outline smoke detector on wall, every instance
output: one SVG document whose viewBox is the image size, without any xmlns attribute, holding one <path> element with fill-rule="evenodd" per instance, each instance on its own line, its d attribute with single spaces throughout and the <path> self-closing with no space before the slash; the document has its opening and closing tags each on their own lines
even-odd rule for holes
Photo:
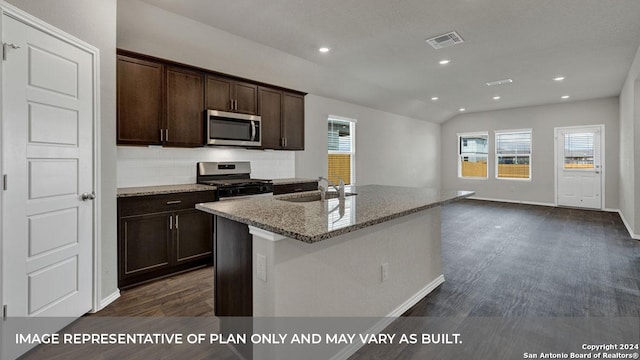
<svg viewBox="0 0 640 360">
<path fill-rule="evenodd" d="M 444 48 L 458 44 L 464 41 L 460 35 L 454 31 L 448 33 L 436 36 L 425 41 L 435 49 L 439 49 Z"/>
</svg>

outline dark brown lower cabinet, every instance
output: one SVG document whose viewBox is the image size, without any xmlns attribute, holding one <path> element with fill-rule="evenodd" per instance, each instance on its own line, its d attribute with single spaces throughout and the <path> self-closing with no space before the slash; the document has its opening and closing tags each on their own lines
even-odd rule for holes
<svg viewBox="0 0 640 360">
<path fill-rule="evenodd" d="M 216 316 L 252 316 L 253 303 L 252 292 L 252 238 L 247 225 L 215 215 L 215 275 L 214 289 L 215 293 L 215 302 L 214 311 Z"/>
<path fill-rule="evenodd" d="M 118 198 L 118 287 L 124 288 L 161 277 L 213 264 L 213 216 L 195 209 L 195 203 L 216 201 L 216 191 L 204 191 L 173 194 Z"/>
</svg>

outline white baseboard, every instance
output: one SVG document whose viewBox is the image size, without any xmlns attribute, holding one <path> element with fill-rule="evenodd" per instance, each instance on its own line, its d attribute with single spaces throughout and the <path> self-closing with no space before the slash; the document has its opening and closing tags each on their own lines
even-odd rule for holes
<svg viewBox="0 0 640 360">
<path fill-rule="evenodd" d="M 120 292 L 118 288 L 117 290 L 108 296 L 100 300 L 99 307 L 99 308 L 92 311 L 94 313 L 99 311 L 103 309 L 110 304 L 116 300 L 120 297 Z"/>
<path fill-rule="evenodd" d="M 558 206 L 554 203 L 535 202 L 527 201 L 510 200 L 506 199 L 501 199 L 485 198 L 481 197 L 472 196 L 467 198 L 469 199 L 487 201 L 501 202 L 508 203 L 522 204 L 533 205 L 542 206 L 555 207 Z"/>
<path fill-rule="evenodd" d="M 640 235 L 634 233 L 633 230 L 627 221 L 622 211 L 618 209 L 619 210 L 614 210 L 614 212 L 617 212 L 622 220 L 630 236 L 634 239 L 640 240 Z"/>
<path fill-rule="evenodd" d="M 400 316 L 416 304 L 427 295 L 437 288 L 440 285 L 445 282 L 444 275 L 440 275 L 430 283 L 392 311 L 369 329 L 362 333 L 365 334 L 377 334 L 384 330 L 388 326 L 398 317 Z M 346 360 L 360 349 L 365 344 L 354 342 L 343 349 L 331 358 L 331 360 Z"/>
</svg>

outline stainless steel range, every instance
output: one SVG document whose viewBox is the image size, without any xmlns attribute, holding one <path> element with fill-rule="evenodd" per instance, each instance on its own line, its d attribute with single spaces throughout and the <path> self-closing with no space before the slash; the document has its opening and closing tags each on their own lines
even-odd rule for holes
<svg viewBox="0 0 640 360">
<path fill-rule="evenodd" d="M 269 196 L 273 194 L 273 185 L 271 180 L 259 179 L 254 179 L 250 177 L 251 171 L 250 162 L 197 162 L 197 183 L 215 186 L 217 187 L 218 194 L 220 201 L 244 198 L 252 196 Z"/>
</svg>

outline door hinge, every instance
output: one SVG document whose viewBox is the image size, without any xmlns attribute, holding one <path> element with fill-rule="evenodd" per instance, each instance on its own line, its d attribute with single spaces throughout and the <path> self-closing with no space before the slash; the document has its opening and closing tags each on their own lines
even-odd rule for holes
<svg viewBox="0 0 640 360">
<path fill-rule="evenodd" d="M 6 321 L 7 319 L 7 305 L 3 305 L 2 317 L 3 321 Z"/>
<path fill-rule="evenodd" d="M 3 184 L 2 186 L 3 190 L 7 190 L 7 176 L 8 175 L 4 174 L 2 180 Z"/>
</svg>

